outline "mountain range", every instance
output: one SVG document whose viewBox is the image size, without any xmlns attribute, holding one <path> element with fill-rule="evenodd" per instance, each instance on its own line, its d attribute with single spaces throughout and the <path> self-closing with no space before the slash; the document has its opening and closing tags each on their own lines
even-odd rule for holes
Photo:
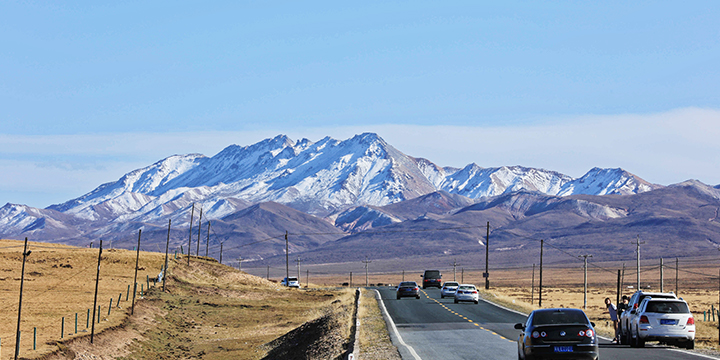
<svg viewBox="0 0 720 360">
<path fill-rule="evenodd" d="M 341 141 L 327 137 L 315 142 L 305 139 L 294 141 L 283 135 L 247 146 L 230 145 L 211 158 L 200 154 L 173 155 L 144 168 L 131 171 L 116 181 L 103 184 L 83 196 L 42 209 L 16 204 L 7 204 L 0 209 L 0 236 L 7 238 L 29 237 L 34 240 L 80 244 L 101 238 L 115 241 L 116 246 L 133 247 L 133 235 L 141 227 L 149 243 L 165 241 L 168 221 L 172 221 L 171 243 L 176 248 L 187 246 L 191 217 L 196 228 L 199 217 L 208 236 L 199 233 L 194 241 L 209 241 L 214 252 L 223 241 L 230 257 L 239 254 L 257 260 L 284 254 L 284 232 L 295 234 L 290 253 L 316 253 L 318 261 L 339 257 L 332 250 L 358 252 L 355 241 L 382 247 L 383 236 L 369 234 L 369 230 L 384 228 L 417 231 L 414 226 L 465 226 L 491 220 L 494 226 L 524 234 L 541 233 L 548 228 L 531 220 L 541 218 L 588 228 L 607 233 L 609 224 L 626 229 L 632 226 L 619 220 L 668 210 L 636 199 L 646 199 L 648 194 L 687 198 L 678 189 L 693 188 L 707 198 L 707 206 L 713 207 L 718 198 L 718 189 L 695 181 L 666 187 L 650 183 L 622 169 L 594 168 L 578 179 L 550 170 L 517 166 L 484 168 L 473 163 L 461 168 L 442 167 L 426 159 L 409 156 L 396 149 L 375 134 L 366 133 Z M 418 255 L 427 255 L 445 246 L 426 238 L 426 243 L 412 252 Z M 705 233 L 713 241 L 720 242 L 712 225 Z M 682 218 L 690 208 L 681 213 L 670 212 L 663 216 Z M 464 242 L 462 230 L 451 241 L 457 241 Z M 631 210 L 638 200 L 641 212 Z M 479 244 L 473 234 L 471 243 Z M 576 233 L 565 228 L 565 234 Z"/>
</svg>

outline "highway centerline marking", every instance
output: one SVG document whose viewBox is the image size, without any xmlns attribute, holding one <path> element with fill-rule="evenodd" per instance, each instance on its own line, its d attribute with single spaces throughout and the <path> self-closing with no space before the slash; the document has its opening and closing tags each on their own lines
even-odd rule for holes
<svg viewBox="0 0 720 360">
<path fill-rule="evenodd" d="M 467 318 L 467 317 L 460 314 L 452 310 L 442 303 L 436 299 L 430 297 L 424 290 L 420 290 L 427 298 L 432 300 L 438 304 L 449 312 L 460 317 L 476 326 L 480 329 L 484 330 L 492 334 L 510 342 L 515 343 L 515 341 L 507 338 L 503 336 L 498 334 L 492 330 L 486 329 L 478 324 L 473 322 L 473 320 Z"/>
</svg>

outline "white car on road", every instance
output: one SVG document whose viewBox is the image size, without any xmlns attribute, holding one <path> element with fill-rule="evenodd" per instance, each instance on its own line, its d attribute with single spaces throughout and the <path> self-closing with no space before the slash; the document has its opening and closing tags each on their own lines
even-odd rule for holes
<svg viewBox="0 0 720 360">
<path fill-rule="evenodd" d="M 299 288 L 300 288 L 300 285 L 297 277 L 287 277 L 282 280 L 281 285 L 284 286 Z"/>
<path fill-rule="evenodd" d="M 444 283 L 441 289 L 441 298 L 454 296 L 455 293 L 459 284 L 458 282 L 450 281 Z"/>
<path fill-rule="evenodd" d="M 479 293 L 475 285 L 471 284 L 460 284 L 457 289 L 454 296 L 454 303 L 457 303 L 461 301 L 471 301 L 478 305 L 479 299 Z"/>
<path fill-rule="evenodd" d="M 690 349 L 694 349 L 695 329 L 695 324 L 693 316 L 690 311 L 687 303 L 681 299 L 674 299 L 645 297 L 639 306 L 636 312 L 636 316 L 633 320 L 630 327 L 631 335 L 631 347 L 644 347 L 646 341 L 658 341 L 683 347 Z"/>
</svg>

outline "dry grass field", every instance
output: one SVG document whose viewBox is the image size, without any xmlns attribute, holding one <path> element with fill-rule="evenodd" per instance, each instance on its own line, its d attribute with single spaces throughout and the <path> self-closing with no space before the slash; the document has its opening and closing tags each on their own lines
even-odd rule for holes
<svg viewBox="0 0 720 360">
<path fill-rule="evenodd" d="M 91 331 L 87 325 L 88 308 L 92 319 L 98 255 L 98 249 L 80 248 L 53 244 L 29 242 L 28 248 L 31 252 L 26 261 L 21 323 L 20 356 L 30 358 L 39 356 L 57 349 L 57 341 L 84 335 Z M 136 253 L 128 250 L 103 249 L 98 294 L 99 316 L 100 322 L 95 324 L 96 333 L 121 323 L 126 315 L 130 302 L 126 300 L 128 286 L 133 283 Z M 0 334 L 1 348 L 0 359 L 12 358 L 14 354 L 22 261 L 23 241 L 0 240 Z M 146 286 L 146 276 L 153 277 L 157 276 L 164 262 L 164 254 L 142 252 L 139 261 L 138 282 Z M 33 351 L 34 328 L 37 328 L 36 347 Z M 111 297 L 113 301 L 113 309 L 108 313 Z M 119 309 L 116 302 L 121 294 L 122 298 Z M 77 332 L 75 332 L 75 314 L 78 318 Z M 64 335 L 62 332 L 62 317 L 65 318 Z"/>
<path fill-rule="evenodd" d="M 193 259 L 189 268 L 185 258 L 175 260 L 170 256 L 170 275 L 167 280 L 167 293 L 162 292 L 159 284 L 147 291 L 145 276 L 156 277 L 164 261 L 164 254 L 140 252 L 138 283 L 142 278 L 144 297 L 140 298 L 139 285 L 134 316 L 130 316 L 130 302 L 126 300 L 127 288 L 133 281 L 136 253 L 132 251 L 103 249 L 98 296 L 100 322 L 95 324 L 95 345 L 90 345 L 86 318 L 88 309 L 92 311 L 98 250 L 41 243 L 29 243 L 30 254 L 26 264 L 21 327 L 20 356 L 24 358 L 62 359 L 84 358 L 167 359 L 200 357 L 208 359 L 259 359 L 286 351 L 294 339 L 302 338 L 308 345 L 307 353 L 323 354 L 316 358 L 324 358 L 325 354 L 342 351 L 350 332 L 353 296 L 352 290 L 288 289 L 274 283 L 217 263 L 213 260 Z M 21 241 L 1 240 L 0 245 L 0 289 L 2 316 L 0 324 L 1 359 L 11 359 L 14 353 L 23 245 Z M 36 349 L 33 349 L 33 328 L 37 328 Z M 65 332 L 61 335 L 61 317 L 65 317 Z M 112 297 L 114 305 L 109 316 L 107 311 Z M 78 317 L 78 328 L 75 332 L 75 312 Z M 117 299 L 122 293 L 122 300 L 117 308 Z"/>
</svg>

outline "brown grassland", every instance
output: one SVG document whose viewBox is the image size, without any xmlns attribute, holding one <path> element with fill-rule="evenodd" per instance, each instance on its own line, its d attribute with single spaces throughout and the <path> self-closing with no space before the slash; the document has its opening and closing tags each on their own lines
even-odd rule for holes
<svg viewBox="0 0 720 360">
<path fill-rule="evenodd" d="M 162 293 L 160 282 L 148 291 L 146 277 L 157 277 L 164 260 L 164 254 L 141 252 L 137 282 L 143 284 L 144 296 L 140 296 L 139 284 L 134 316 L 130 316 L 130 301 L 126 300 L 127 288 L 133 281 L 136 251 L 103 249 L 98 295 L 100 322 L 95 324 L 95 345 L 89 343 L 90 329 L 86 327 L 87 310 L 93 307 L 98 250 L 42 243 L 29 243 L 30 254 L 27 259 L 23 295 L 20 350 L 20 357 L 49 359 L 84 358 L 167 359 L 200 357 L 210 359 L 260 359 L 274 352 L 281 353 L 288 345 L 278 338 L 308 322 L 314 321 L 313 331 L 294 331 L 295 336 L 305 336 L 309 347 L 305 351 L 320 358 L 342 351 L 350 332 L 353 297 L 352 290 L 327 290 L 314 288 L 299 290 L 281 287 L 277 284 L 219 264 L 211 259 L 193 258 L 188 268 L 185 257 L 176 259 L 170 254 L 170 275 L 167 280 L 167 293 Z M 0 326 L 0 359 L 11 359 L 14 355 L 22 258 L 22 241 L 0 240 L 0 303 L 2 308 Z M 33 328 L 37 328 L 36 350 L 33 349 Z M 63 316 L 65 320 L 64 333 L 60 333 Z M 113 306 L 109 316 L 108 311 L 111 297 Z M 75 313 L 78 317 L 77 333 L 75 329 Z M 122 299 L 118 307 L 117 300 L 120 295 Z"/>
</svg>

